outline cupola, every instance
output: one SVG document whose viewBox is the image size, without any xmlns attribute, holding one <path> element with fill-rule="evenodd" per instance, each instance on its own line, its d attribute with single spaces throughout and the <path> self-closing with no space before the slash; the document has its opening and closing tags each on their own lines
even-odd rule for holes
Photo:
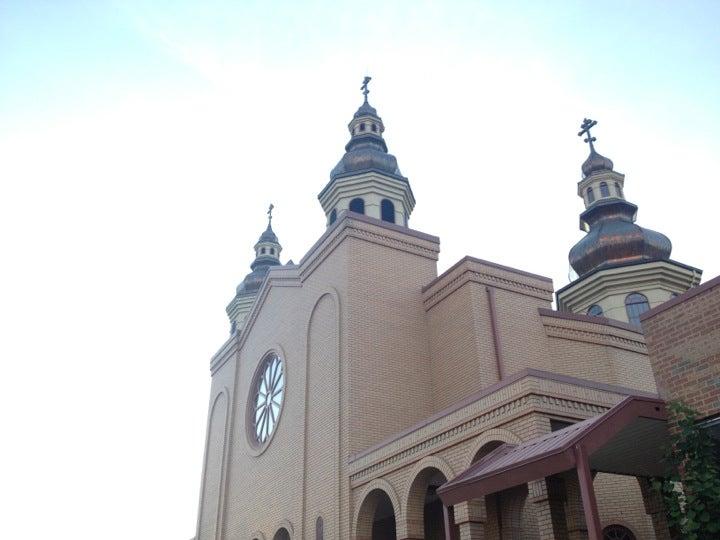
<svg viewBox="0 0 720 540">
<path fill-rule="evenodd" d="M 389 153 L 383 134 L 385 130 L 384 124 L 376 109 L 369 104 L 368 99 L 370 77 L 365 77 L 362 87 L 364 100 L 348 125 L 350 140 L 345 147 L 345 153 L 330 174 L 330 180 L 318 197 L 326 215 L 328 226 L 332 225 L 342 212 L 350 211 L 367 215 L 384 221 L 405 226 L 415 204 L 415 200 L 407 178 L 400 171 L 395 156 Z"/>
<path fill-rule="evenodd" d="M 597 138 L 590 136 L 590 129 L 596 125 L 597 121 L 585 119 L 578 136 L 587 135 L 585 139 L 590 148 L 590 154 L 582 165 L 583 178 L 578 184 L 578 194 L 584 201 L 586 209 L 580 216 L 580 229 L 588 233 L 570 250 L 569 260 L 572 267 L 580 277 L 598 269 L 633 262 L 669 259 L 672 247 L 670 241 L 665 235 L 636 225 L 637 206 L 625 200 L 623 189 L 625 176 L 613 170 L 613 161 L 595 151 L 594 143 Z"/>
<path fill-rule="evenodd" d="M 271 267 L 282 265 L 279 258 L 282 248 L 271 226 L 273 205 L 271 204 L 268 210 L 268 223 L 267 227 L 260 236 L 254 247 L 255 253 L 255 260 L 250 264 L 251 271 L 236 288 L 236 295 L 227 307 L 226 311 L 231 323 L 231 335 L 242 329 L 244 320 L 253 304 L 255 297 Z"/>
</svg>

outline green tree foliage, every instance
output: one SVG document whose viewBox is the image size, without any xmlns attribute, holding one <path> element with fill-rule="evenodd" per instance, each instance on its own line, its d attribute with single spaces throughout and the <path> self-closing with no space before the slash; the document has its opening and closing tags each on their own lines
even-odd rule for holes
<svg viewBox="0 0 720 540">
<path fill-rule="evenodd" d="M 653 484 L 662 494 L 667 511 L 669 527 L 685 540 L 717 540 L 720 536 L 720 470 L 713 454 L 714 443 L 708 432 L 697 425 L 697 413 L 682 403 L 674 402 L 669 404 L 672 423 L 675 428 L 671 434 L 671 444 L 666 453 L 665 459 L 669 467 L 669 477 L 654 480 Z"/>
</svg>

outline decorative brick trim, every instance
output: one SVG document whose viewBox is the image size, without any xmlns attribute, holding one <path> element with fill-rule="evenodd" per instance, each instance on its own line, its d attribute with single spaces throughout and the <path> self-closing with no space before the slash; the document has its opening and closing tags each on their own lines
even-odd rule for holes
<svg viewBox="0 0 720 540">
<path fill-rule="evenodd" d="M 539 314 L 544 317 L 551 317 L 559 319 L 578 321 L 598 325 L 608 326 L 622 329 L 637 334 L 643 334 L 642 329 L 638 326 L 604 317 L 598 317 L 575 313 L 560 311 L 544 308 L 538 308 Z"/>
<path fill-rule="evenodd" d="M 644 342 L 639 340 L 635 340 L 609 333 L 594 332 L 590 330 L 583 330 L 579 329 L 545 324 L 544 327 L 547 336 L 574 341 L 599 344 L 640 353 L 647 354 L 647 348 Z"/>
<path fill-rule="evenodd" d="M 448 446 L 454 445 L 484 433 L 491 429 L 532 412 L 541 412 L 546 414 L 583 419 L 598 415 L 610 409 L 610 404 L 601 405 L 587 401 L 574 400 L 563 396 L 541 395 L 531 391 L 512 400 L 501 403 L 480 414 L 472 415 L 461 423 L 450 426 L 405 448 L 399 449 L 388 456 L 374 461 L 370 455 L 363 456 L 367 465 L 361 467 L 350 475 L 351 486 L 355 487 L 370 477 L 378 476 L 378 470 L 383 475 L 392 470 L 406 466 L 420 453 L 435 453 Z"/>
<path fill-rule="evenodd" d="M 532 285 L 521 280 L 494 274 L 487 271 L 482 271 L 482 267 L 471 268 L 468 264 L 476 261 L 466 257 L 462 262 L 468 266 L 457 266 L 453 268 L 458 274 L 447 272 L 437 279 L 429 286 L 423 288 L 424 302 L 426 311 L 467 283 L 472 282 L 510 291 L 540 299 L 550 302 L 552 298 L 552 284 L 547 288 Z M 492 268 L 498 268 L 500 265 L 492 265 Z"/>
</svg>

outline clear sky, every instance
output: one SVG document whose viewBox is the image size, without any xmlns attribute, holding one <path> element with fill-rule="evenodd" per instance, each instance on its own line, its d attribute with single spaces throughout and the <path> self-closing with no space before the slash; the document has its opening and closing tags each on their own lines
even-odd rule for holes
<svg viewBox="0 0 720 540">
<path fill-rule="evenodd" d="M 587 148 L 575 134 L 584 116 L 598 119 L 596 147 L 626 175 L 625 196 L 639 206 L 638 224 L 666 233 L 674 243 L 673 259 L 705 269 L 706 280 L 720 273 L 717 227 L 720 156 L 720 2 L 618 1 L 588 2 L 374 1 L 350 2 L 0 0 L 0 406 L 3 430 L 0 502 L 4 538 L 188 539 L 194 536 L 209 388 L 208 359 L 229 335 L 224 309 L 246 272 L 270 202 L 276 205 L 274 224 L 286 257 L 298 261 L 324 230 L 324 215 L 316 198 L 348 139 L 346 125 L 362 98 L 359 88 L 363 75 L 372 75 L 370 100 L 384 119 L 388 145 L 413 188 L 418 203 L 409 225 L 441 238 L 440 272 L 467 254 L 552 277 L 557 289 L 567 283 L 567 251 L 579 239 L 577 183 Z"/>
</svg>

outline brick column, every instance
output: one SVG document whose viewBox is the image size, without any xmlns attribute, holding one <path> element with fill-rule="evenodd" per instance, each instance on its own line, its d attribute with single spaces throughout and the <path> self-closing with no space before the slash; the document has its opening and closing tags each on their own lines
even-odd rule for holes
<svg viewBox="0 0 720 540">
<path fill-rule="evenodd" d="M 578 477 L 576 471 L 570 471 L 564 475 L 566 491 L 566 499 L 565 510 L 568 536 L 569 540 L 587 540 L 589 537 L 584 512 Z"/>
<path fill-rule="evenodd" d="M 455 523 L 459 526 L 460 540 L 485 540 L 485 525 L 487 518 L 485 498 L 463 502 L 455 505 L 454 509 Z"/>
<path fill-rule="evenodd" d="M 664 504 L 661 496 L 657 491 L 653 489 L 648 478 L 641 477 L 637 477 L 641 490 L 646 514 L 650 516 L 653 525 L 655 536 L 657 540 L 671 540 L 671 537 L 666 517 Z"/>
<path fill-rule="evenodd" d="M 568 536 L 564 509 L 563 505 L 564 499 L 562 480 L 552 477 L 532 481 L 528 483 L 528 498 L 532 505 L 536 518 L 536 522 L 540 540 L 567 540 Z"/>
</svg>

